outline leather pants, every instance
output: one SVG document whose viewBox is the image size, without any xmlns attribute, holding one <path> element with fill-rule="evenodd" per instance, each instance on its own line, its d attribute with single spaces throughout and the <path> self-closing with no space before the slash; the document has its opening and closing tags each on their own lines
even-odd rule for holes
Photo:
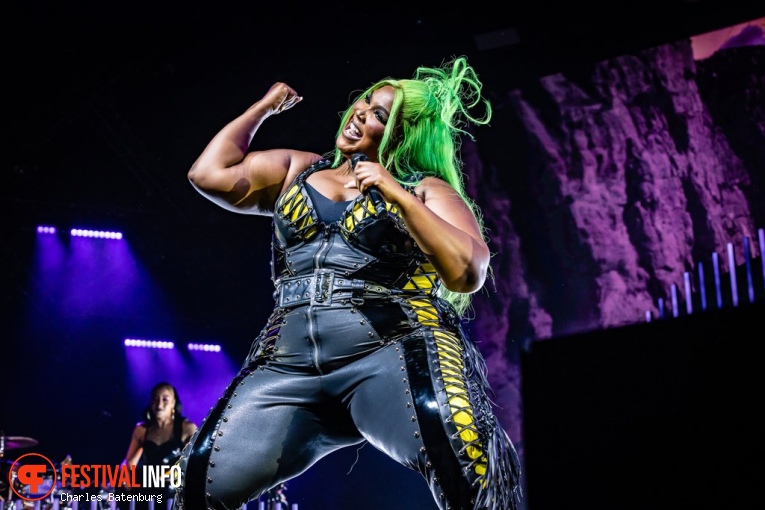
<svg viewBox="0 0 765 510">
<path fill-rule="evenodd" d="M 255 342 L 240 372 L 232 381 L 182 453 L 183 484 L 175 500 L 176 510 L 237 509 L 266 491 L 301 474 L 321 458 L 338 449 L 367 441 L 401 464 L 422 473 L 440 509 L 513 508 L 519 468 L 515 452 L 506 435 L 494 421 L 481 379 L 470 358 L 481 354 L 467 344 L 455 319 L 446 309 L 428 299 L 391 298 L 352 303 L 347 300 L 322 305 L 306 304 L 290 308 L 277 308 Z"/>
</svg>

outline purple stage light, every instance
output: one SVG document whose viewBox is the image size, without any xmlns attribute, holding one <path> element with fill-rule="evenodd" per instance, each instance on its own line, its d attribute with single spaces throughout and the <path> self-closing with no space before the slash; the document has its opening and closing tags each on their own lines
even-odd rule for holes
<svg viewBox="0 0 765 510">
<path fill-rule="evenodd" d="M 132 339 L 125 339 L 123 344 L 127 347 L 151 348 L 156 349 L 174 349 L 174 343 L 170 341 L 156 340 Z"/>
<path fill-rule="evenodd" d="M 77 237 L 103 238 L 108 239 L 122 239 L 122 233 L 120 232 L 101 231 L 82 229 L 71 229 L 70 236 Z"/>
<path fill-rule="evenodd" d="M 42 226 L 42 225 L 37 227 L 37 232 L 41 234 L 55 234 L 56 232 L 56 228 L 52 226 Z"/>
<path fill-rule="evenodd" d="M 222 350 L 213 354 L 200 349 L 193 350 L 189 349 L 186 367 L 187 372 L 185 377 L 176 378 L 183 391 L 184 413 L 191 417 L 197 417 L 201 420 L 209 411 L 237 373 L 240 367 L 239 362 L 231 359 Z"/>
<path fill-rule="evenodd" d="M 189 343 L 187 346 L 188 350 L 193 351 L 218 352 L 222 351 L 221 350 L 221 346 L 216 344 Z"/>
</svg>

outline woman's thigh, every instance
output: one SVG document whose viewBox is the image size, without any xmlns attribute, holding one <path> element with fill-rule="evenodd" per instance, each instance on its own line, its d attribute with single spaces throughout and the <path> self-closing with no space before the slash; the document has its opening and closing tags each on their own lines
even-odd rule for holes
<svg viewBox="0 0 765 510">
<path fill-rule="evenodd" d="M 350 410 L 356 426 L 366 440 L 398 462 L 421 473 L 427 482 L 436 501 L 440 508 L 470 508 L 477 495 L 479 480 L 486 466 L 491 431 L 481 431 L 476 419 L 481 414 L 487 419 L 485 403 L 472 401 L 473 397 L 482 393 L 476 382 L 464 378 L 464 367 L 453 365 L 461 362 L 463 353 L 436 339 L 433 332 L 425 330 L 396 343 L 390 345 L 356 363 L 358 383 L 349 392 Z M 457 341 L 456 337 L 449 335 L 449 341 Z"/>
<path fill-rule="evenodd" d="M 357 443 L 362 439 L 335 413 L 329 413 L 332 404 L 322 402 L 319 378 L 314 376 L 296 376 L 265 367 L 243 370 L 232 382 L 205 419 L 182 455 L 181 466 L 185 474 L 179 502 L 188 510 L 212 508 L 236 508 L 273 487 L 302 473 L 322 457 L 343 446 Z"/>
</svg>

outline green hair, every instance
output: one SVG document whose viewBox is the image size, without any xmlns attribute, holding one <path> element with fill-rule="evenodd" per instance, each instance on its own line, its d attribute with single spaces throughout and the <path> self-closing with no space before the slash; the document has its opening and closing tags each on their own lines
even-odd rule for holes
<svg viewBox="0 0 765 510">
<path fill-rule="evenodd" d="M 413 79 L 400 79 L 386 78 L 375 83 L 358 95 L 342 115 L 338 136 L 353 114 L 353 104 L 381 87 L 390 86 L 395 90 L 390 116 L 393 122 L 387 122 L 379 149 L 378 160 L 400 184 L 416 185 L 426 176 L 438 177 L 448 182 L 471 209 L 484 236 L 484 228 L 479 209 L 464 189 L 462 163 L 459 153 L 462 135 L 474 140 L 473 135 L 465 129 L 467 124 L 482 125 L 488 124 L 492 113 L 491 105 L 481 94 L 482 84 L 473 68 L 467 62 L 466 57 L 456 57 L 438 67 L 417 67 Z M 470 305 L 470 294 L 449 291 L 442 285 L 439 290 L 439 295 L 454 305 L 461 315 Z M 343 155 L 337 147 L 333 153 L 333 167 L 339 166 L 345 160 Z M 482 113 L 474 115 L 468 111 L 480 106 Z"/>
</svg>

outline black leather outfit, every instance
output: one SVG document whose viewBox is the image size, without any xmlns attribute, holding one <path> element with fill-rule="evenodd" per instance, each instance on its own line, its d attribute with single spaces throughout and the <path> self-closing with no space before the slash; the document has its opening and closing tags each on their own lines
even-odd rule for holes
<svg viewBox="0 0 765 510">
<path fill-rule="evenodd" d="M 273 219 L 272 274 L 275 285 L 275 308 L 238 373 L 183 452 L 180 463 L 184 471 L 184 485 L 174 503 L 183 510 L 236 509 L 276 485 L 302 473 L 322 457 L 337 449 L 367 441 L 402 464 L 423 474 L 440 509 L 515 509 L 520 499 L 519 464 L 516 452 L 504 430 L 498 425 L 485 392 L 487 388 L 483 358 L 463 328 L 452 306 L 434 295 L 440 283 L 434 269 L 412 239 L 394 205 L 388 203 L 386 211 L 376 215 L 373 204 L 363 195 L 348 203 L 335 203 L 317 193 L 304 181 L 313 173 L 330 167 L 324 159 L 302 173 L 276 203 Z"/>
</svg>

